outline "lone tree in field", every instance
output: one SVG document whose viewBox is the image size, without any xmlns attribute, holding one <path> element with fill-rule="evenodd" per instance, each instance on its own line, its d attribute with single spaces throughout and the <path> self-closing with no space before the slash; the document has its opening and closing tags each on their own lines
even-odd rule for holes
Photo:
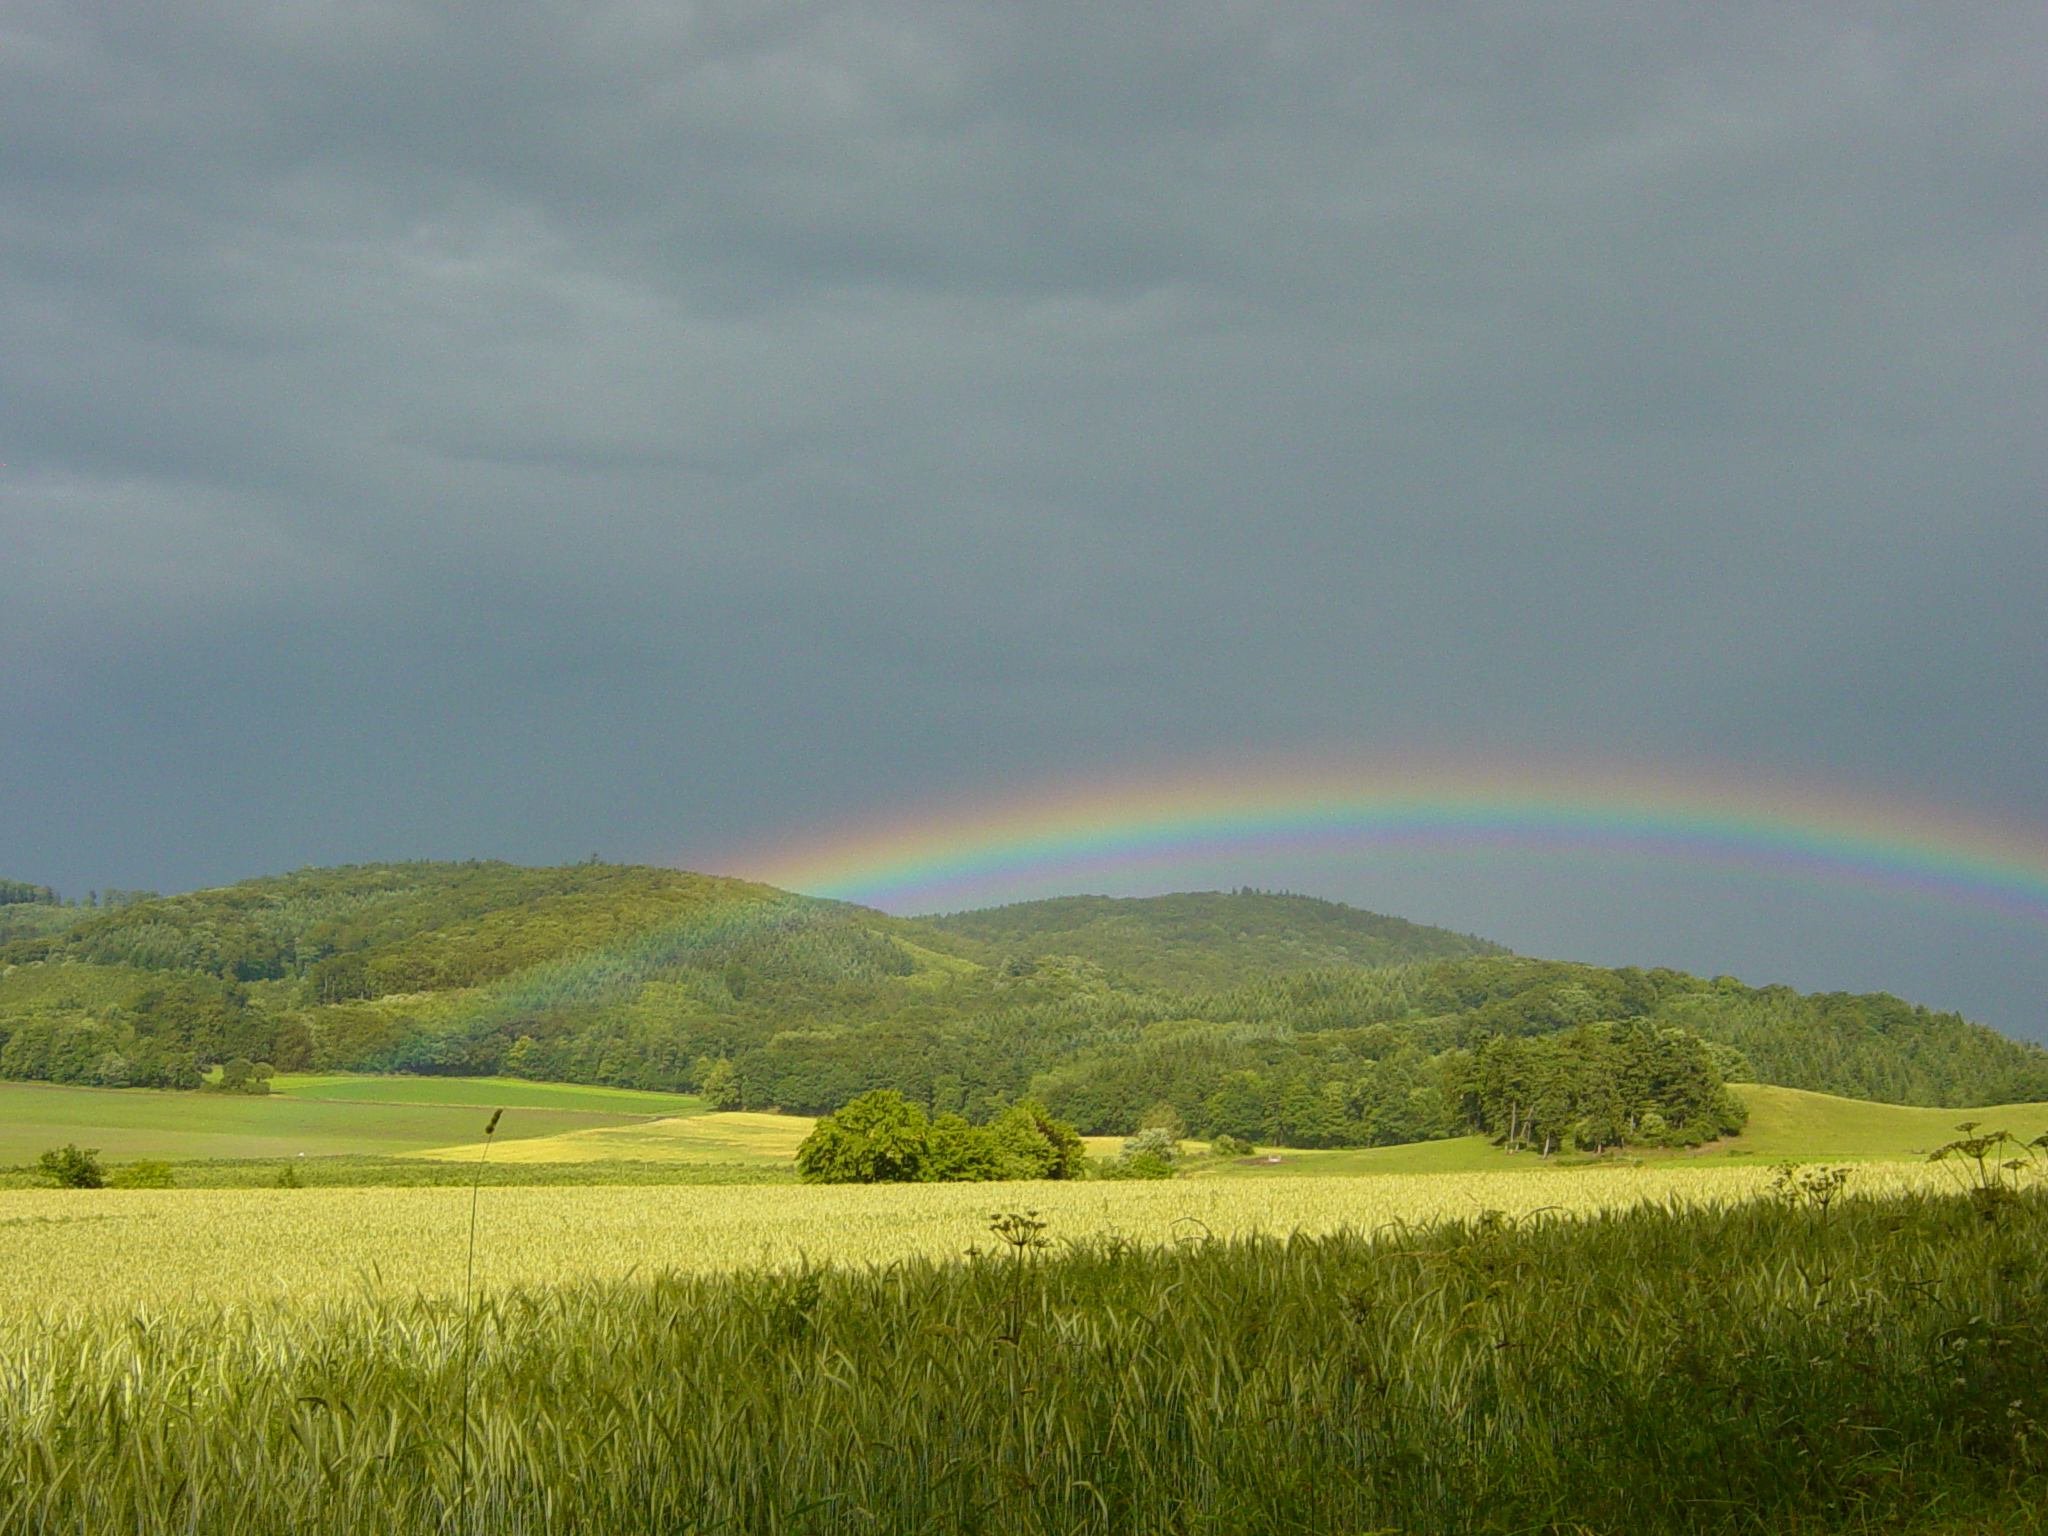
<svg viewBox="0 0 2048 1536">
<path fill-rule="evenodd" d="M 923 1110 L 893 1089 L 878 1089 L 857 1097 L 832 1114 L 820 1119 L 797 1151 L 799 1173 L 807 1182 L 908 1182 L 918 1180 L 926 1153 L 927 1122 Z"/>
<path fill-rule="evenodd" d="M 97 1149 L 80 1149 L 71 1143 L 62 1148 L 41 1153 L 39 1164 L 43 1173 L 61 1187 L 80 1188 L 102 1188 L 106 1182 L 104 1170 L 99 1162 Z"/>
<path fill-rule="evenodd" d="M 878 1089 L 856 1097 L 833 1114 L 821 1118 L 797 1151 L 797 1166 L 804 1181 L 820 1183 L 935 1182 L 1079 1178 L 1088 1172 L 1085 1144 L 1071 1126 L 1054 1119 L 1037 1100 L 1025 1099 L 1005 1110 L 986 1126 L 974 1126 L 957 1114 L 945 1113 L 928 1122 L 923 1108 L 894 1089 Z"/>
</svg>

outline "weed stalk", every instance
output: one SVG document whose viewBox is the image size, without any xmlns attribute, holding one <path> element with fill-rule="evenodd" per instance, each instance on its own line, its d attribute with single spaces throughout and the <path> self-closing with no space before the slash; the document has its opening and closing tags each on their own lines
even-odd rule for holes
<svg viewBox="0 0 2048 1536">
<path fill-rule="evenodd" d="M 472 1200 L 469 1214 L 463 1309 L 463 1345 L 460 1374 L 461 1394 L 459 1426 L 460 1442 L 459 1457 L 458 1526 L 467 1531 L 470 1485 L 469 1449 L 470 1431 L 469 1405 L 474 1338 L 473 1286 L 478 1207 L 481 1178 L 495 1132 L 502 1118 L 503 1108 L 494 1109 L 485 1127 L 483 1145 L 472 1182 Z"/>
</svg>

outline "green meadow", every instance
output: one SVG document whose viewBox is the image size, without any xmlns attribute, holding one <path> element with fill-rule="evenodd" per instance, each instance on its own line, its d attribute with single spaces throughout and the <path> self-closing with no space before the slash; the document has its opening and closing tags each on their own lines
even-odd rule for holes
<svg viewBox="0 0 2048 1536">
<path fill-rule="evenodd" d="M 309 1076 L 276 1078 L 277 1092 L 258 1096 L 83 1087 L 0 1081 L 0 1165 L 32 1163 L 42 1151 L 71 1142 L 98 1149 L 105 1160 L 220 1160 L 342 1156 L 401 1157 L 477 1140 L 491 1108 L 506 1107 L 497 1138 L 503 1142 L 642 1123 L 657 1115 L 692 1115 L 708 1107 L 692 1096 L 625 1092 L 604 1088 L 477 1079 Z"/>
</svg>

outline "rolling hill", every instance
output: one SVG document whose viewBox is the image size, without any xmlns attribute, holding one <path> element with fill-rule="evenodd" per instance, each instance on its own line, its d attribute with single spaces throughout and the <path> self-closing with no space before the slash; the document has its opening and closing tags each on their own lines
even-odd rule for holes
<svg viewBox="0 0 2048 1536">
<path fill-rule="evenodd" d="M 1289 975 L 1326 969 L 1508 954 L 1506 949 L 1488 941 L 1307 896 L 1244 890 L 1130 898 L 1072 896 L 922 918 L 922 925 L 971 939 L 1007 956 L 1077 955 L 1140 983 L 1176 991 L 1209 991 L 1272 975 Z"/>
<path fill-rule="evenodd" d="M 1808 995 L 1661 970 L 1611 969 L 1514 956 L 1487 941 L 1303 896 L 1244 891 L 1129 899 L 1075 897 L 916 920 L 686 871 L 592 863 L 541 869 L 477 861 L 314 868 L 171 897 L 122 892 L 118 906 L 62 906 L 41 891 L 0 911 L 34 915 L 0 932 L 0 1079 L 114 1088 L 216 1086 L 221 1063 L 258 1090 L 264 1073 L 362 1072 L 599 1085 L 648 1093 L 696 1093 L 724 1110 L 820 1114 L 873 1087 L 896 1087 L 932 1110 L 979 1118 L 1028 1091 L 1091 1134 L 1123 1135 L 1147 1114 L 1168 1114 L 1199 1135 L 1226 1129 L 1264 1143 L 1333 1147 L 1435 1140 L 1485 1120 L 1482 1061 L 1537 1077 L 1661 1053 L 1690 1071 L 1871 1100 L 1932 1106 L 2048 1100 L 2048 1054 L 1960 1018 L 1881 995 Z M 1580 1107 L 1557 1123 L 1598 1140 Z"/>
</svg>

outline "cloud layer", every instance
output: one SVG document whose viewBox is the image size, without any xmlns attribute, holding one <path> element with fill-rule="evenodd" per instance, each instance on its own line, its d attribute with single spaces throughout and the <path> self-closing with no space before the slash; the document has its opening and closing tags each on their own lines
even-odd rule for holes
<svg viewBox="0 0 2048 1536">
<path fill-rule="evenodd" d="M 652 3 L 3 0 L 0 6 L 0 686 L 5 874 L 68 885 L 187 885 L 310 861 L 415 854 L 705 859 L 762 832 L 969 788 L 1226 753 L 1526 746 L 1793 767 L 2027 817 L 2042 806 L 2043 630 L 2048 21 L 2037 5 L 1602 4 Z M 1741 971 L 1756 914 L 1696 897 L 1694 965 Z M 1582 948 L 1611 944 L 1631 898 L 1572 887 Z M 1985 966 L 1936 960 L 1889 983 L 1947 1002 Z M 1970 1002 L 2021 1027 L 2029 979 L 2010 969 Z M 1864 953 L 1816 940 L 1814 974 L 1863 981 Z M 1359 872 L 1349 895 L 1395 909 L 1424 888 Z M 1554 935 L 1539 889 L 1495 926 Z"/>
</svg>

